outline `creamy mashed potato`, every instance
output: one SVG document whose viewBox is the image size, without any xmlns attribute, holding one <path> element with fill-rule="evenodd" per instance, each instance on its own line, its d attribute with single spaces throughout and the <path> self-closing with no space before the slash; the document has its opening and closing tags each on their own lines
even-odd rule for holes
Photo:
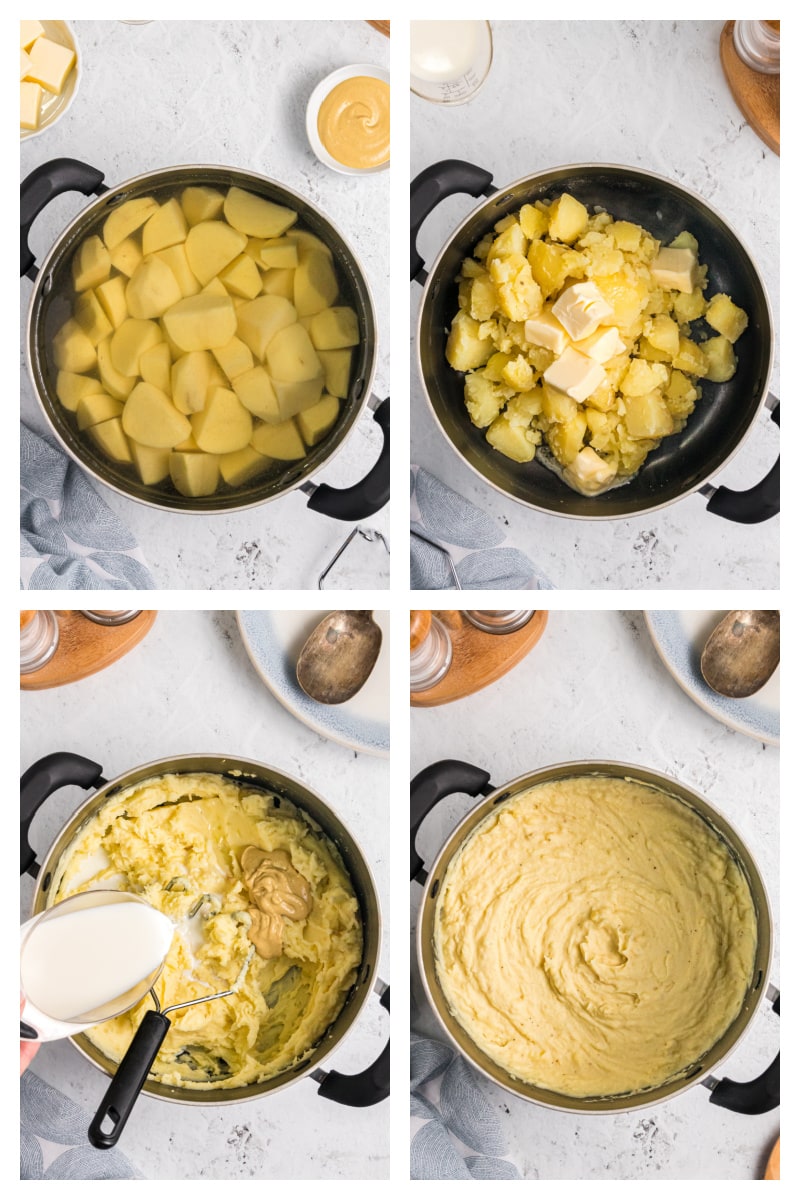
<svg viewBox="0 0 800 1200">
<path fill-rule="evenodd" d="M 172 1026 L 150 1072 L 162 1083 L 196 1089 L 241 1086 L 271 1078 L 307 1057 L 340 1011 L 357 974 L 362 954 L 362 930 L 357 898 L 336 848 L 294 805 L 240 781 L 213 774 L 172 774 L 153 778 L 117 793 L 81 828 L 59 863 L 50 903 L 91 888 L 119 888 L 138 894 L 175 921 L 175 934 L 164 969 L 155 987 L 162 1008 L 229 988 L 235 982 L 252 944 L 248 936 L 251 900 L 239 860 L 247 846 L 288 855 L 292 866 L 309 885 L 312 905 L 306 918 L 284 921 L 282 953 L 265 960 L 256 954 L 236 995 L 171 1013 Z M 91 1029 L 86 1036 L 110 1059 L 120 1061 L 152 1000 L 148 997 L 131 1011 Z"/>
<path fill-rule="evenodd" d="M 720 838 L 688 807 L 665 794 L 627 779 L 587 776 L 540 784 L 499 806 L 473 832 L 448 867 L 438 898 L 434 931 L 438 977 L 451 1011 L 472 1039 L 499 1066 L 520 1080 L 573 1097 L 604 1096 L 646 1090 L 681 1075 L 716 1043 L 740 1011 L 752 976 L 756 942 L 756 914 L 745 876 Z"/>
</svg>

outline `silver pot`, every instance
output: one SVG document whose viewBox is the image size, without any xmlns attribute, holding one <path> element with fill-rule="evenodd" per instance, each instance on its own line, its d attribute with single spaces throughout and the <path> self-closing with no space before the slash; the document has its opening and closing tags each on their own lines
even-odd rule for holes
<svg viewBox="0 0 800 1200">
<path fill-rule="evenodd" d="M 383 1007 L 389 1008 L 389 990 L 375 975 L 380 948 L 381 917 L 377 893 L 371 872 L 353 835 L 324 801 L 301 782 L 261 763 L 226 755 L 185 755 L 141 765 L 109 782 L 103 779 L 101 766 L 77 755 L 62 753 L 48 756 L 30 767 L 21 780 L 21 874 L 27 871 L 37 878 L 31 916 L 35 916 L 57 900 L 58 863 L 83 825 L 118 791 L 164 773 L 208 772 L 238 778 L 244 775 L 248 782 L 296 805 L 338 848 L 358 899 L 364 934 L 363 956 L 357 979 L 339 1015 L 309 1057 L 300 1064 L 267 1081 L 230 1089 L 221 1088 L 198 1092 L 146 1079 L 142 1090 L 152 1096 L 182 1104 L 214 1106 L 237 1103 L 279 1091 L 310 1075 L 320 1085 L 318 1094 L 345 1104 L 363 1106 L 378 1102 L 388 1095 L 389 1043 L 375 1062 L 358 1075 L 348 1076 L 321 1069 L 324 1062 L 353 1027 L 371 992 L 379 993 Z M 31 820 L 45 799 L 58 788 L 73 785 L 95 790 L 77 809 L 57 837 L 39 867 L 27 838 Z M 71 1039 L 80 1052 L 104 1073 L 114 1076 L 119 1065 L 105 1057 L 82 1033 Z"/>
<path fill-rule="evenodd" d="M 779 994 L 768 982 L 772 951 L 772 922 L 766 889 L 747 845 L 726 819 L 702 797 L 673 778 L 640 766 L 620 762 L 590 761 L 569 762 L 545 767 L 493 789 L 486 772 L 468 763 L 448 760 L 430 765 L 416 776 L 411 786 L 411 877 L 424 885 L 417 925 L 417 950 L 420 973 L 429 1002 L 446 1035 L 478 1071 L 509 1092 L 546 1107 L 579 1114 L 633 1111 L 669 1100 L 699 1083 L 710 1089 L 712 1103 L 744 1113 L 765 1112 L 779 1104 L 779 1065 L 777 1057 L 763 1075 L 749 1083 L 736 1083 L 713 1074 L 742 1040 L 765 995 L 779 1013 Z M 623 1095 L 583 1098 L 567 1096 L 521 1081 L 497 1065 L 469 1037 L 451 1013 L 438 978 L 434 942 L 434 922 L 438 892 L 448 866 L 472 832 L 496 806 L 538 784 L 579 776 L 602 776 L 631 779 L 668 795 L 695 812 L 724 844 L 745 875 L 755 907 L 757 926 L 757 946 L 752 976 L 741 1009 L 720 1040 L 681 1076 L 657 1087 Z M 415 849 L 416 834 L 426 814 L 443 798 L 456 792 L 484 797 L 452 831 L 428 872 Z"/>
<path fill-rule="evenodd" d="M 494 488 L 522 504 L 554 515 L 593 520 L 629 517 L 655 511 L 698 490 L 709 500 L 708 511 L 742 523 L 756 523 L 779 512 L 779 463 L 775 464 L 764 479 L 747 491 L 737 492 L 709 483 L 739 449 L 765 407 L 779 424 L 778 400 L 768 392 L 773 350 L 772 318 L 765 287 L 752 257 L 726 220 L 693 191 L 646 170 L 611 164 L 575 164 L 539 172 L 497 189 L 489 172 L 466 162 L 451 160 L 431 165 L 413 181 L 411 200 L 411 277 L 424 283 L 416 339 L 419 369 L 429 406 L 447 441 L 467 465 Z M 699 238 L 702 259 L 709 265 L 709 295 L 719 290 L 732 296 L 749 314 L 749 327 L 735 345 L 740 366 L 727 384 L 703 384 L 703 398 L 681 433 L 665 438 L 630 482 L 594 497 L 580 496 L 538 460 L 520 465 L 494 450 L 470 420 L 463 398 L 463 375 L 449 367 L 445 355 L 448 328 L 459 307 L 457 277 L 463 260 L 501 218 L 536 200 L 552 200 L 566 190 L 592 210 L 596 206 L 650 230 L 666 242 L 686 228 Z M 417 233 L 427 217 L 444 198 L 457 193 L 488 197 L 457 227 L 428 272 L 416 248 Z"/>
<path fill-rule="evenodd" d="M 370 396 L 375 367 L 376 323 L 370 290 L 359 261 L 337 227 L 304 197 L 261 175 L 231 167 L 207 165 L 176 166 L 142 174 L 108 190 L 101 172 L 76 160 L 59 159 L 38 167 L 21 185 L 21 274 L 36 280 L 29 306 L 26 338 L 28 365 L 33 387 L 52 432 L 69 455 L 92 477 L 123 495 L 156 508 L 179 512 L 217 513 L 243 510 L 280 497 L 299 487 L 310 497 L 309 508 L 346 520 L 355 520 L 375 514 L 388 500 L 389 403 Z M 350 388 L 333 431 L 301 461 L 286 464 L 279 473 L 240 488 L 204 497 L 183 497 L 169 483 L 145 487 L 128 467 L 109 461 L 78 429 L 74 416 L 61 405 L 55 393 L 55 369 L 51 352 L 52 338 L 69 314 L 69 274 L 74 250 L 87 236 L 98 233 L 110 211 L 125 201 L 146 195 L 167 196 L 184 185 L 236 186 L 298 211 L 302 226 L 321 238 L 333 253 L 344 296 L 358 315 L 360 338 L 352 370 Z M 378 461 L 360 482 L 342 490 L 312 483 L 311 477 L 335 457 L 368 403 L 383 433 L 385 442 Z M 38 269 L 27 240 L 33 221 L 55 197 L 70 190 L 96 196 L 63 231 Z"/>
</svg>

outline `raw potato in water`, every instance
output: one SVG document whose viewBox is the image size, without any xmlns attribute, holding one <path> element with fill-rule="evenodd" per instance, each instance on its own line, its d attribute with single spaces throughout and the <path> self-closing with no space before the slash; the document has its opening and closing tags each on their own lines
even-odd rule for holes
<svg viewBox="0 0 800 1200">
<path fill-rule="evenodd" d="M 752 977 L 756 943 L 756 913 L 745 875 L 721 839 L 685 803 L 629 779 L 583 776 L 539 784 L 503 803 L 478 825 L 448 866 L 436 904 L 434 935 L 437 975 L 451 1012 L 478 1047 L 511 1076 L 569 1097 L 603 1097 L 643 1091 L 680 1077 L 716 1044 L 740 1012 Z"/>
<path fill-rule="evenodd" d="M 232 987 L 251 947 L 250 926 L 262 918 L 265 863 L 305 901 L 286 905 L 279 920 L 272 914 L 270 957 L 262 958 L 263 940 L 236 995 L 171 1013 L 172 1025 L 150 1073 L 161 1083 L 197 1089 L 232 1088 L 269 1079 L 305 1059 L 340 1012 L 355 981 L 362 954 L 362 930 L 358 902 L 337 850 L 289 801 L 213 773 L 170 775 L 151 779 L 116 794 L 82 828 L 60 861 L 51 893 L 52 902 L 91 888 L 112 887 L 138 894 L 175 921 L 175 936 L 156 989 L 162 1008 Z M 89 1030 L 87 1036 L 108 1059 L 120 1061 L 152 1000 L 148 998 L 130 1012 Z"/>
<path fill-rule="evenodd" d="M 665 247 L 646 229 L 601 210 L 592 212 L 566 192 L 551 203 L 538 201 L 502 218 L 462 264 L 459 277 L 459 309 L 452 322 L 445 353 L 450 366 L 464 374 L 464 399 L 472 423 L 485 431 L 492 448 L 521 464 L 539 458 L 575 490 L 593 496 L 631 480 L 663 437 L 682 431 L 702 394 L 699 380 L 727 382 L 737 370 L 733 345 L 748 324 L 748 315 L 723 293 L 705 299 L 707 267 L 698 261 L 698 241 L 686 230 Z M 694 326 L 703 317 L 706 328 Z"/>
</svg>

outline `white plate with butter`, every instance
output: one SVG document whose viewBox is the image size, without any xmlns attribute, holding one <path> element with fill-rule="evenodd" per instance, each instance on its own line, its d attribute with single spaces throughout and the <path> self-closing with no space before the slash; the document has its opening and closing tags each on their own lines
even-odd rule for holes
<svg viewBox="0 0 800 1200">
<path fill-rule="evenodd" d="M 734 699 L 717 694 L 703 679 L 700 669 L 700 657 L 705 643 L 715 626 L 726 614 L 726 610 L 650 611 L 644 613 L 647 627 L 660 658 L 680 687 L 706 712 L 731 728 L 770 745 L 780 745 L 780 666 L 757 693 L 745 699 Z"/>
<path fill-rule="evenodd" d="M 376 610 L 372 615 L 384 635 L 376 664 L 364 685 L 349 701 L 339 705 L 324 705 L 310 698 L 301 688 L 296 677 L 296 663 L 306 639 L 327 612 L 323 611 L 264 611 L 249 610 L 237 612 L 237 621 L 245 648 L 258 674 L 279 701 L 296 717 L 322 736 L 360 752 L 387 758 L 389 753 L 389 613 Z"/>
<path fill-rule="evenodd" d="M 20 125 L 20 139 L 25 140 L 38 136 L 53 126 L 70 108 L 77 94 L 82 72 L 82 58 L 71 24 L 66 21 L 20 21 L 21 85 L 21 118 L 30 123 L 37 121 L 35 128 L 26 128 Z M 64 71 L 70 50 L 75 56 L 74 62 Z M 40 48 L 32 63 L 31 53 L 38 42 Z M 43 79 L 43 85 L 33 80 Z M 35 95 L 38 90 L 38 103 Z"/>
</svg>

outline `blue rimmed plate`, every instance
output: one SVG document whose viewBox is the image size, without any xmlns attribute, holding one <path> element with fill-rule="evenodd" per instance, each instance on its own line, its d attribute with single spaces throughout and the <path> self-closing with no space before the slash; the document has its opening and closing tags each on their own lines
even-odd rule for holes
<svg viewBox="0 0 800 1200">
<path fill-rule="evenodd" d="M 718 720 L 736 730 L 771 745 L 779 745 L 780 730 L 779 667 L 761 690 L 746 699 L 734 699 L 722 696 L 712 690 L 703 678 L 700 669 L 700 658 L 705 642 L 717 623 L 726 615 L 726 610 L 648 611 L 644 613 L 647 626 L 657 652 L 677 683 L 703 709 Z"/>
<path fill-rule="evenodd" d="M 372 614 L 384 634 L 379 657 L 366 683 L 352 699 L 341 705 L 324 705 L 308 697 L 298 684 L 295 672 L 296 663 L 305 640 L 326 613 L 322 611 L 279 611 L 273 612 L 246 610 L 237 613 L 237 621 L 244 645 L 253 664 L 263 681 L 281 703 L 296 717 L 322 736 L 360 752 L 383 757 L 389 755 L 389 613 L 377 611 Z"/>
</svg>

